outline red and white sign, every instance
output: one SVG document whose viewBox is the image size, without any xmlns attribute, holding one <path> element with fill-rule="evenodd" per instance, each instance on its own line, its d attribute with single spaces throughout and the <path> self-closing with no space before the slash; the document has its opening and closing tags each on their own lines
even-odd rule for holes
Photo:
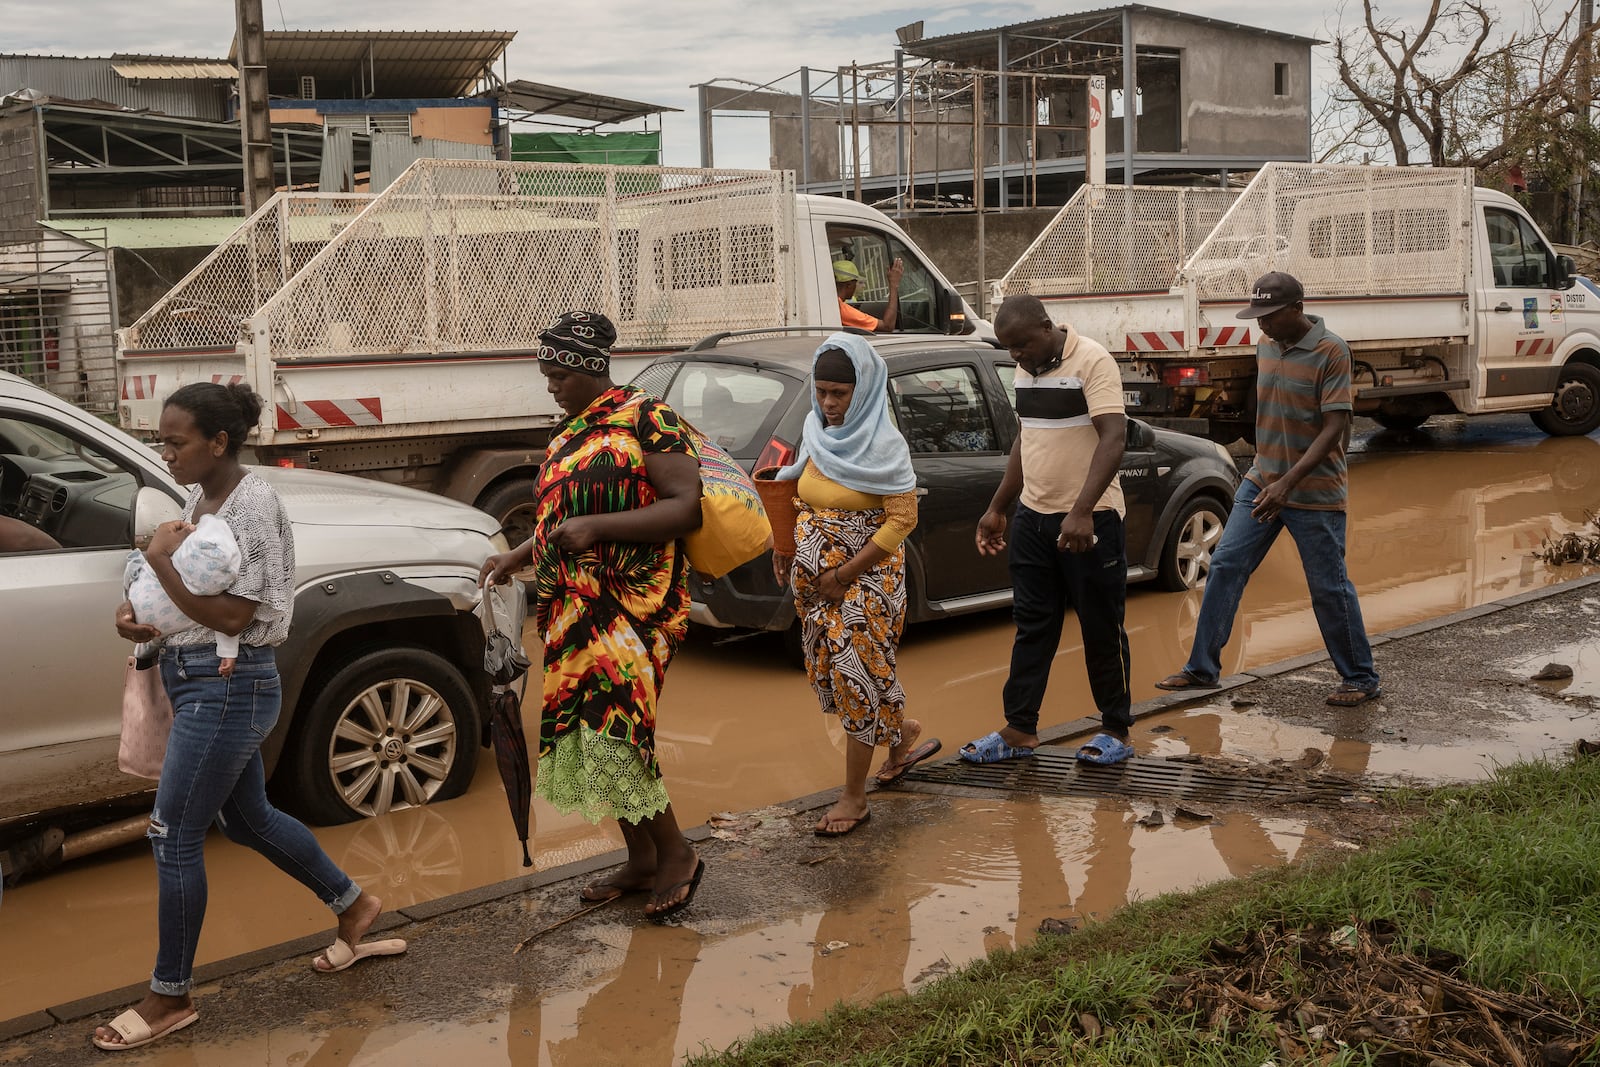
<svg viewBox="0 0 1600 1067">
<path fill-rule="evenodd" d="M 1187 351 L 1183 330 L 1143 331 L 1127 334 L 1123 351 L 1159 353 Z M 1244 346 L 1252 344 L 1250 328 L 1245 326 L 1213 326 L 1200 329 L 1197 346 L 1207 348 Z"/>
<path fill-rule="evenodd" d="M 365 398 L 330 400 L 300 400 L 292 412 L 281 403 L 276 406 L 277 428 L 282 430 L 315 429 L 381 424 L 383 420 L 380 398 Z"/>
<path fill-rule="evenodd" d="M 1104 119 L 1106 100 L 1106 79 L 1103 75 L 1089 77 L 1087 86 L 1088 104 L 1088 130 L 1085 169 L 1085 181 L 1090 187 L 1092 198 L 1097 201 L 1103 196 L 1102 190 L 1106 182 L 1106 128 Z"/>
<path fill-rule="evenodd" d="M 123 400 L 156 400 L 155 392 L 157 376 L 153 374 L 148 375 L 127 375 L 123 377 L 122 391 L 121 395 Z"/>
<path fill-rule="evenodd" d="M 244 380 L 244 376 L 240 374 L 231 375 L 213 374 L 211 378 L 212 383 L 228 386 L 240 383 Z"/>
<path fill-rule="evenodd" d="M 1539 337 L 1517 340 L 1515 353 L 1518 358 L 1530 358 L 1546 356 L 1553 356 L 1555 349 L 1555 339 L 1550 337 Z"/>
</svg>

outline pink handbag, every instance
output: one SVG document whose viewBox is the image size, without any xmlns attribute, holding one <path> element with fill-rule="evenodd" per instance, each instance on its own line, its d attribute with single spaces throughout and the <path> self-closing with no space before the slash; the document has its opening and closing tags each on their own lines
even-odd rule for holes
<svg viewBox="0 0 1600 1067">
<path fill-rule="evenodd" d="M 163 684 L 159 667 L 138 670 L 134 657 L 129 656 L 126 667 L 118 764 L 123 773 L 159 781 L 173 719 L 173 709 Z"/>
</svg>

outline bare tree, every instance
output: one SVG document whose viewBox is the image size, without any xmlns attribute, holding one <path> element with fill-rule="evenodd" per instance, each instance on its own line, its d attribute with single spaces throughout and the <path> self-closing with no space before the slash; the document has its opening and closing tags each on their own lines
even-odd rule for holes
<svg viewBox="0 0 1600 1067">
<path fill-rule="evenodd" d="M 1549 190 L 1577 190 L 1592 160 L 1600 160 L 1600 141 L 1590 114 L 1594 27 L 1580 25 L 1578 0 L 1537 0 L 1522 12 L 1521 25 L 1507 28 L 1485 0 L 1434 0 L 1414 25 L 1381 14 L 1372 0 L 1341 0 L 1333 33 L 1336 80 L 1314 127 L 1322 160 L 1370 159 L 1478 168 L 1481 181 L 1498 184 L 1516 168 L 1532 183 Z M 1576 203 L 1546 205 L 1546 219 L 1576 210 Z"/>
</svg>

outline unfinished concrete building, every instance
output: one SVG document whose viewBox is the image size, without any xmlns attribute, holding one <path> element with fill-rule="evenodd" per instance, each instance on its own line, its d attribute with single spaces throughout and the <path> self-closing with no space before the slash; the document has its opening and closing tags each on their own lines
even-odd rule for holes
<svg viewBox="0 0 1600 1067">
<path fill-rule="evenodd" d="M 1106 175 L 1110 182 L 1215 182 L 1231 171 L 1253 171 L 1269 160 L 1309 161 L 1311 155 L 1311 39 L 1137 3 L 934 37 L 922 37 L 922 23 L 901 27 L 893 61 L 823 70 L 805 67 L 759 86 L 722 79 L 700 87 L 702 164 L 713 164 L 712 117 L 717 110 L 766 111 L 769 117 L 773 167 L 795 170 L 803 191 L 851 196 L 899 211 L 995 209 L 1063 203 L 1084 180 L 1090 77 L 1106 79 Z"/>
</svg>

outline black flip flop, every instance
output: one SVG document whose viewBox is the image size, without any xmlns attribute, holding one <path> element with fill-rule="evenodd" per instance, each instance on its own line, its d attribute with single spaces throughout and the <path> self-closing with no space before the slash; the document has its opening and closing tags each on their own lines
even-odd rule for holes
<svg viewBox="0 0 1600 1067">
<path fill-rule="evenodd" d="M 675 884 L 662 893 L 653 894 L 652 900 L 670 897 L 687 884 L 688 892 L 684 899 L 658 911 L 648 913 L 647 918 L 660 925 L 669 917 L 687 908 L 693 900 L 705 870 L 705 863 L 703 859 L 697 861 L 697 867 L 692 877 Z"/>
<path fill-rule="evenodd" d="M 581 888 L 578 894 L 581 903 L 591 905 L 606 903 L 632 894 L 646 892 L 646 887 L 641 886 L 625 887 L 611 881 L 604 881 L 587 885 Z M 613 895 L 599 898 L 591 898 L 584 895 L 588 890 L 611 889 L 618 890 Z"/>
<path fill-rule="evenodd" d="M 820 837 L 844 837 L 871 820 L 871 811 L 869 810 L 861 817 L 850 822 L 848 826 L 841 830 L 830 830 L 819 827 L 814 829 L 814 835 Z"/>
</svg>

